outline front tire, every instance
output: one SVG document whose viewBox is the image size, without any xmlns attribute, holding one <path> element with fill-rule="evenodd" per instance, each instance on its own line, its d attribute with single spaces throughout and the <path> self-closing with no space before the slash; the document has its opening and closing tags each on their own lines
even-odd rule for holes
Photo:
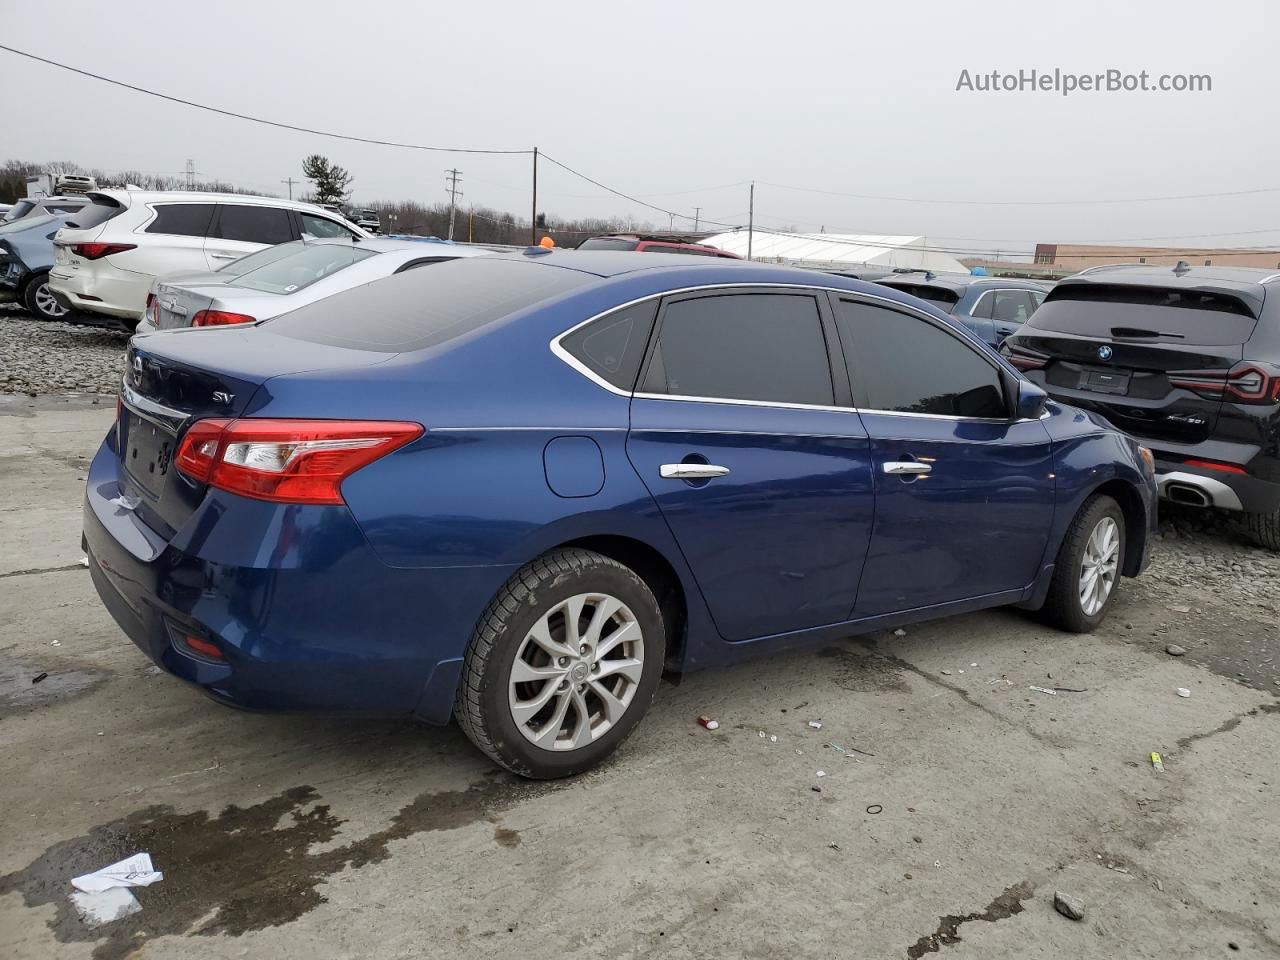
<svg viewBox="0 0 1280 960">
<path fill-rule="evenodd" d="M 1060 548 L 1047 598 L 1041 613 L 1046 622 L 1066 631 L 1080 633 L 1093 632 L 1106 617 L 1124 564 L 1126 543 L 1124 514 L 1118 503 L 1111 497 L 1099 494 L 1086 501 L 1072 522 Z"/>
<path fill-rule="evenodd" d="M 38 319 L 52 321 L 66 320 L 70 311 L 57 301 L 48 287 L 49 277 L 47 271 L 34 275 L 26 286 L 23 293 L 24 304 L 29 312 Z"/>
<path fill-rule="evenodd" d="M 665 627 L 660 607 L 646 583 L 628 567 L 592 551 L 573 548 L 554 551 L 528 564 L 509 579 L 484 612 L 467 649 L 454 713 L 461 727 L 474 744 L 503 768 L 532 779 L 551 779 L 578 774 L 598 764 L 630 734 L 651 703 L 660 678 L 665 651 Z"/>
<path fill-rule="evenodd" d="M 1253 539 L 1262 547 L 1271 551 L 1280 552 L 1280 509 L 1267 513 L 1247 513 L 1245 520 L 1248 531 Z"/>
</svg>

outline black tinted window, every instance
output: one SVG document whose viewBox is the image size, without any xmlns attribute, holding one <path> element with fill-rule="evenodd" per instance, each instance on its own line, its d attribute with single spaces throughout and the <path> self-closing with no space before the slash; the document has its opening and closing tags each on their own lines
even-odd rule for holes
<svg viewBox="0 0 1280 960">
<path fill-rule="evenodd" d="M 302 340 L 371 351 L 399 352 L 421 349 L 440 344 L 580 286 L 599 280 L 595 276 L 532 261 L 476 257 L 455 259 L 424 270 L 413 270 L 337 294 L 267 322 L 272 332 Z"/>
<path fill-rule="evenodd" d="M 221 206 L 215 236 L 220 239 L 265 244 L 277 244 L 296 239 L 288 212 L 284 209 L 260 206 L 225 204 Z"/>
<path fill-rule="evenodd" d="M 959 299 L 959 293 L 947 288 L 924 284 L 892 283 L 886 285 L 920 299 L 924 300 L 944 312 L 949 313 L 953 311 Z"/>
<path fill-rule="evenodd" d="M 591 238 L 582 242 L 577 249 L 584 250 L 636 250 L 638 241 L 618 238 Z"/>
<path fill-rule="evenodd" d="M 960 338 L 919 317 L 875 305 L 840 300 L 836 320 L 858 405 L 865 409 L 965 417 L 1002 418 L 1008 415 L 998 369 Z"/>
<path fill-rule="evenodd" d="M 147 226 L 144 232 L 162 234 L 201 237 L 206 236 L 215 206 L 211 203 L 192 204 L 182 203 L 155 205 L 156 217 Z"/>
<path fill-rule="evenodd" d="M 834 403 L 829 364 L 816 299 L 805 295 L 733 294 L 669 302 L 664 310 L 659 337 L 645 380 L 645 392 L 701 397 L 826 405 Z"/>
<path fill-rule="evenodd" d="M 1252 335 L 1256 322 L 1247 304 L 1239 298 L 1214 292 L 1107 284 L 1082 283 L 1058 285 L 1034 314 L 1030 322 L 1032 328 L 1099 338 L 1145 339 L 1199 345 L 1233 345 L 1245 343 Z"/>
<path fill-rule="evenodd" d="M 99 225 L 123 212 L 124 207 L 113 199 L 103 196 L 95 196 L 90 203 L 78 207 L 68 219 L 68 225 L 83 229 L 88 229 Z"/>
<path fill-rule="evenodd" d="M 562 338 L 561 346 L 596 375 L 623 390 L 631 390 L 634 386 L 659 302 L 655 299 L 627 307 L 600 318 Z"/>
</svg>

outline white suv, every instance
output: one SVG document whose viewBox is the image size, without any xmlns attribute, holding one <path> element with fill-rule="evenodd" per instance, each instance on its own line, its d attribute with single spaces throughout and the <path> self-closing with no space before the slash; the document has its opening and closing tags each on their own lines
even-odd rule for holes
<svg viewBox="0 0 1280 960">
<path fill-rule="evenodd" d="M 133 328 L 144 313 L 148 293 L 154 278 L 180 271 L 209 271 L 270 245 L 297 240 L 303 237 L 369 237 L 362 230 L 315 205 L 263 197 L 201 193 L 108 190 L 88 193 L 91 204 L 75 214 L 55 236 L 54 264 L 50 271 L 49 289 L 66 307 L 116 317 Z"/>
</svg>

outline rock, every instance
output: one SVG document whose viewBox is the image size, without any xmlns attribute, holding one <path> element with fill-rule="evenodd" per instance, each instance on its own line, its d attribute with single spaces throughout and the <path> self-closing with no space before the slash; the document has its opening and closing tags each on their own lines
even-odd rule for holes
<svg viewBox="0 0 1280 960">
<path fill-rule="evenodd" d="M 1166 645 L 1165 651 L 1168 655 L 1176 657 L 1184 656 L 1187 652 L 1185 648 L 1177 644 L 1171 644 Z"/>
<path fill-rule="evenodd" d="M 1078 922 L 1084 918 L 1085 906 L 1082 899 L 1057 891 L 1054 897 L 1054 908 L 1062 915 Z"/>
</svg>

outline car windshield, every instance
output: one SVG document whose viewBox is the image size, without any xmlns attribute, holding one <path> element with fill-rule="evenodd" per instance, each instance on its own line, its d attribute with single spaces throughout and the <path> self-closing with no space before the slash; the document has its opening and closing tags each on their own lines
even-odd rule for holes
<svg viewBox="0 0 1280 960">
<path fill-rule="evenodd" d="M 13 204 L 13 208 L 5 214 L 6 220 L 15 220 L 23 217 L 32 210 L 35 205 L 36 201 L 28 200 L 19 200 Z"/>
<path fill-rule="evenodd" d="M 289 255 L 251 265 L 248 270 L 241 270 L 237 275 L 236 286 L 273 294 L 292 294 L 359 261 L 377 255 L 375 251 L 361 248 L 353 244 L 303 244 L 296 246 L 288 244 L 292 249 Z M 239 262 L 255 259 L 256 254 Z"/>
<path fill-rule="evenodd" d="M 267 247 L 231 262 L 219 268 L 216 272 L 238 277 L 245 273 L 252 271 L 281 259 L 292 256 L 305 247 L 304 241 L 295 241 Z"/>
<path fill-rule="evenodd" d="M 47 214 L 41 214 L 9 222 L 0 226 L 0 233 L 14 233 L 31 229 L 37 229 L 44 225 L 54 223 L 61 223 L 64 217 Z"/>
<path fill-rule="evenodd" d="M 959 299 L 959 294 L 947 288 L 923 284 L 901 283 L 886 283 L 885 285 L 924 300 L 944 312 L 949 313 L 954 310 Z"/>
</svg>

